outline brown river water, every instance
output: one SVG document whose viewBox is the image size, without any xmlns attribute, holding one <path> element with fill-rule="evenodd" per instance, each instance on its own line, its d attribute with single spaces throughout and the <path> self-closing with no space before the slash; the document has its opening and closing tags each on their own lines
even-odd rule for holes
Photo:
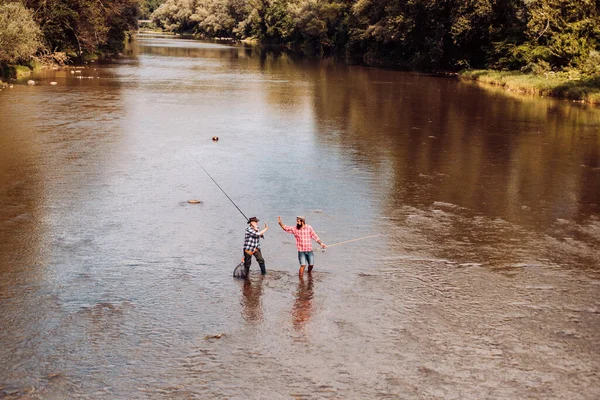
<svg viewBox="0 0 600 400">
<path fill-rule="evenodd" d="M 145 35 L 137 38 L 128 54 L 115 63 L 45 72 L 34 86 L 17 84 L 0 92 L 0 398 L 15 399 L 484 399 L 600 399 L 600 110 L 565 101 L 520 96 L 451 79 L 265 54 L 243 47 Z M 203 170 L 203 166 L 244 213 L 270 225 L 262 245 L 268 273 L 262 280 L 254 260 L 248 282 L 231 277 L 241 255 L 246 220 Z M 295 241 L 277 225 L 277 215 L 289 226 L 302 214 L 326 244 L 350 241 L 316 254 L 315 272 L 299 280 Z"/>
</svg>

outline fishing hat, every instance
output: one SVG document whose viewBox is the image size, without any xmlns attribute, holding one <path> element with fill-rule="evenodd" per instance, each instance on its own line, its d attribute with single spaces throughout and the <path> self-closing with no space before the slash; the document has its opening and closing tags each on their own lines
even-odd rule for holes
<svg viewBox="0 0 600 400">
<path fill-rule="evenodd" d="M 259 219 L 256 217 L 251 217 L 248 219 L 248 223 L 255 222 L 259 222 Z"/>
<path fill-rule="evenodd" d="M 305 223 L 305 217 L 303 216 L 297 216 L 296 219 L 298 219 Z"/>
</svg>

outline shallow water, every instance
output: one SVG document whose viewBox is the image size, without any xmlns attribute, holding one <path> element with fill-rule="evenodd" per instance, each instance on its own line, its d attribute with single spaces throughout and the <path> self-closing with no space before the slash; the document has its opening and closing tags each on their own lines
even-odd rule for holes
<svg viewBox="0 0 600 400">
<path fill-rule="evenodd" d="M 0 397 L 15 398 L 423 398 L 434 399 L 529 398 L 599 398 L 600 387 L 600 110 L 562 101 L 516 96 L 444 78 L 266 55 L 247 48 L 140 35 L 127 56 L 113 64 L 52 71 L 38 77 L 36 86 L 16 85 L 0 94 Z M 269 273 L 261 280 L 254 262 L 249 283 L 230 277 L 241 256 L 245 218 L 202 170 L 203 166 L 248 217 L 256 215 L 270 226 L 262 245 Z M 277 226 L 277 215 L 290 225 L 300 213 L 327 244 L 378 235 L 316 252 L 316 271 L 300 280 L 293 238 Z"/>
</svg>

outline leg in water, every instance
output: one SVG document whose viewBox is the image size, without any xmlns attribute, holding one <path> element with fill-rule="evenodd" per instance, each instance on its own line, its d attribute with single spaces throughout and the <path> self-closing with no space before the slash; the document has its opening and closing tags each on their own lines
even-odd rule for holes
<svg viewBox="0 0 600 400">
<path fill-rule="evenodd" d="M 261 274 L 263 275 L 267 274 L 266 273 L 265 261 L 263 257 L 260 249 L 257 249 L 254 254 L 255 257 L 258 263 L 261 270 Z"/>
</svg>

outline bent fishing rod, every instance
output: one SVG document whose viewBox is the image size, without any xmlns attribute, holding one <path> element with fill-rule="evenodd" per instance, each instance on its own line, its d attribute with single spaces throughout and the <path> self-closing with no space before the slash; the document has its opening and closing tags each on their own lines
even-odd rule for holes
<svg viewBox="0 0 600 400">
<path fill-rule="evenodd" d="M 223 193 L 244 217 L 248 222 L 248 218 L 235 203 L 216 181 L 192 154 L 188 151 L 190 155 L 202 169 L 215 184 Z"/>
</svg>

